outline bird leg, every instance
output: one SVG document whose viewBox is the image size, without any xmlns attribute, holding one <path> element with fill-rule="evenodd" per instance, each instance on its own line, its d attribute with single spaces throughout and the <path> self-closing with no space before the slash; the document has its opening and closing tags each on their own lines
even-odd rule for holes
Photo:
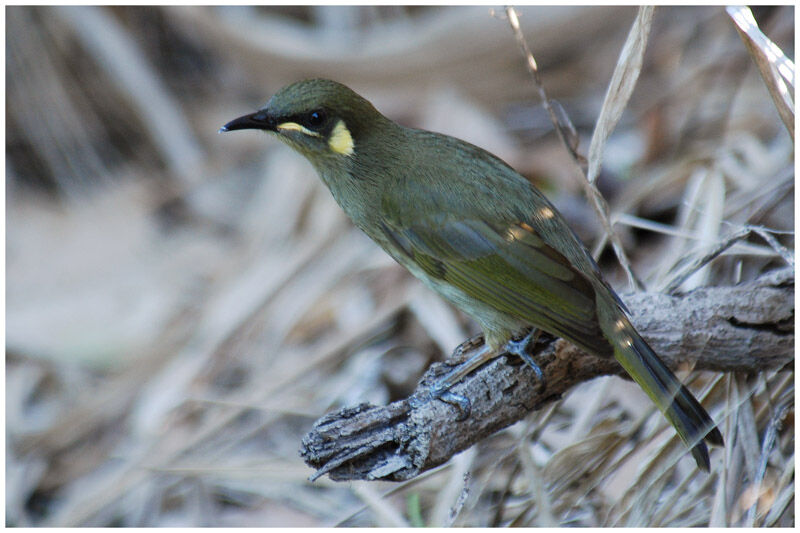
<svg viewBox="0 0 800 533">
<path fill-rule="evenodd" d="M 544 389 L 545 383 L 544 373 L 528 352 L 529 348 L 535 345 L 540 333 L 538 329 L 534 328 L 523 338 L 519 340 L 509 339 L 501 351 L 496 350 L 485 344 L 473 355 L 434 383 L 430 389 L 428 399 L 412 398 L 411 403 L 413 408 L 430 399 L 439 399 L 457 407 L 459 411 L 458 420 L 463 420 L 469 417 L 471 407 L 469 399 L 464 396 L 452 392 L 448 390 L 469 374 L 484 364 L 499 356 L 507 353 L 519 356 L 534 370 L 540 389 Z"/>
</svg>

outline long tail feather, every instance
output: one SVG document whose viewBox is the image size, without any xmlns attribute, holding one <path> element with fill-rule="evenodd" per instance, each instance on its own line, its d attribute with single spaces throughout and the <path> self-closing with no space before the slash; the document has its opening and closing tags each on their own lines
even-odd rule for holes
<svg viewBox="0 0 800 533">
<path fill-rule="evenodd" d="M 692 394 L 678 379 L 636 331 L 626 318 L 620 317 L 615 322 L 611 332 L 605 331 L 614 346 L 614 355 L 627 372 L 645 391 L 675 428 L 679 436 L 690 449 L 695 460 L 701 469 L 709 472 L 710 464 L 706 442 L 713 445 L 724 446 L 722 435 L 709 415 Z"/>
</svg>

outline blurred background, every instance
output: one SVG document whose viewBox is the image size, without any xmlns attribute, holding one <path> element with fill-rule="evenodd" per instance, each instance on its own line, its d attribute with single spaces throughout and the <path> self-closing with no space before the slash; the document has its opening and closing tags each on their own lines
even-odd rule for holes
<svg viewBox="0 0 800 533">
<path fill-rule="evenodd" d="M 280 86 L 307 77 L 328 77 L 344 82 L 402 124 L 453 134 L 496 153 L 540 187 L 563 212 L 619 290 L 627 287 L 613 253 L 600 247 L 602 229 L 582 193 L 580 174 L 553 132 L 503 11 L 476 7 L 6 7 L 6 521 L 8 525 L 97 526 L 563 525 L 592 526 L 794 525 L 793 369 L 748 376 L 682 372 L 722 428 L 728 447 L 712 453 L 712 474 L 699 473 L 670 428 L 633 383 L 613 377 L 595 380 L 416 480 L 404 484 L 307 482 L 311 472 L 297 455 L 301 440 L 316 419 L 335 408 L 367 401 L 381 405 L 410 394 L 424 369 L 479 329 L 421 285 L 349 224 L 307 162 L 273 139 L 257 132 L 217 135 L 221 124 L 260 107 Z M 606 152 L 599 187 L 608 201 L 627 252 L 649 291 L 663 289 L 683 261 L 701 257 L 745 223 L 768 226 L 783 247 L 794 249 L 794 146 L 761 77 L 728 15 L 722 7 L 662 7 L 656 11 L 641 78 Z M 522 7 L 519 18 L 547 89 L 571 118 L 585 152 L 611 75 L 636 12 L 634 7 Z M 764 240 L 752 238 L 738 243 L 682 286 L 723 285 L 749 279 L 786 263 Z M 794 58 L 794 7 L 756 8 L 758 25 L 790 58 Z M 614 461 L 592 462 L 597 451 L 612 447 Z"/>
</svg>

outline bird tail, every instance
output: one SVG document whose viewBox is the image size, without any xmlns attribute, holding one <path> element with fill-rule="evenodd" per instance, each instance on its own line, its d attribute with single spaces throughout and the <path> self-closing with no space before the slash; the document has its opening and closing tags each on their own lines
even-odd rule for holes
<svg viewBox="0 0 800 533">
<path fill-rule="evenodd" d="M 724 446 L 723 437 L 712 419 L 692 394 L 678 379 L 637 332 L 622 313 L 618 313 L 611 337 L 616 359 L 649 396 L 675 428 L 680 437 L 690 450 L 698 466 L 708 472 L 711 467 L 706 442 L 712 445 Z"/>
</svg>

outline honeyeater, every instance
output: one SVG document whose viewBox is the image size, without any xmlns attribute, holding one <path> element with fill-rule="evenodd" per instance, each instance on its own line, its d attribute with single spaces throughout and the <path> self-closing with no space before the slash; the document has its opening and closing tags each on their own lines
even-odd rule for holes
<svg viewBox="0 0 800 533">
<path fill-rule="evenodd" d="M 450 136 L 401 126 L 381 114 L 371 103 L 340 83 L 321 78 L 293 83 L 276 93 L 262 109 L 229 122 L 220 131 L 259 129 L 273 134 L 309 160 L 327 187 L 354 224 L 420 280 L 475 319 L 484 331 L 485 345 L 467 368 L 448 376 L 434 388 L 435 397 L 459 399 L 446 390 L 476 365 L 506 352 L 519 353 L 537 370 L 537 366 L 513 340 L 532 327 L 566 339 L 589 353 L 616 358 L 627 373 L 637 382 L 673 425 L 701 468 L 710 470 L 707 444 L 723 445 L 723 439 L 713 420 L 633 327 L 621 300 L 605 281 L 593 259 L 553 205 L 531 183 L 497 157 L 473 145 Z"/>
</svg>

